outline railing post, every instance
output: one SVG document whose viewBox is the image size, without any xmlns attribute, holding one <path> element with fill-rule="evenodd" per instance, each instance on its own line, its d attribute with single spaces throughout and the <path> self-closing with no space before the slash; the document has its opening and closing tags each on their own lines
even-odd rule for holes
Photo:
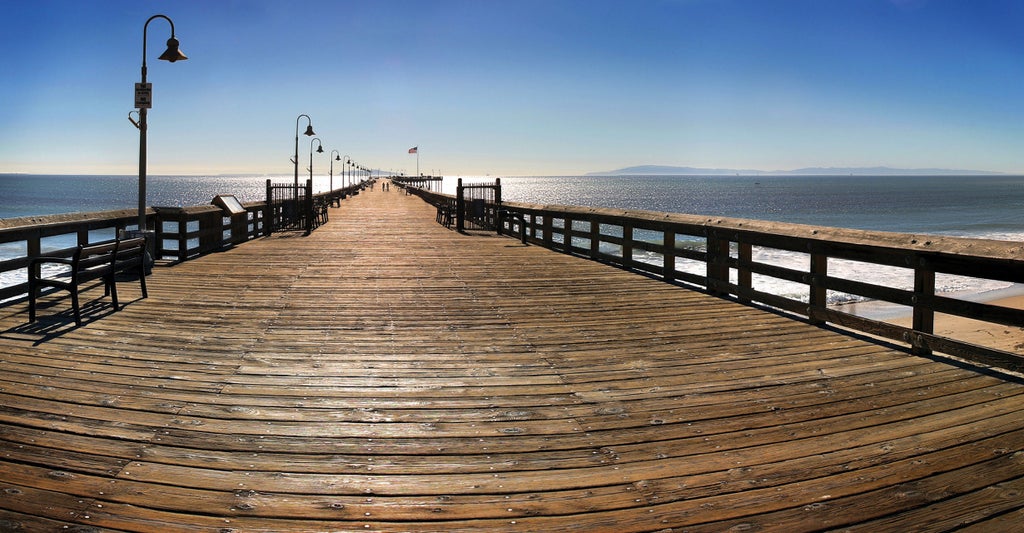
<svg viewBox="0 0 1024 533">
<path fill-rule="evenodd" d="M 934 334 L 934 317 L 933 300 L 935 293 L 935 272 L 927 267 L 927 262 L 922 258 L 915 267 L 915 283 L 913 301 L 913 320 L 912 329 L 917 333 Z M 930 355 L 932 350 L 915 339 L 911 339 L 912 352 L 919 355 Z"/>
<path fill-rule="evenodd" d="M 243 243 L 248 239 L 249 227 L 249 214 L 247 211 L 242 213 L 229 215 L 230 227 L 230 235 L 229 242 L 232 244 L 238 244 Z"/>
<path fill-rule="evenodd" d="M 551 213 L 546 211 L 544 212 L 542 224 L 542 237 L 545 248 L 554 249 L 553 242 L 553 225 Z"/>
<path fill-rule="evenodd" d="M 30 236 L 26 239 L 26 253 L 28 258 L 32 258 L 41 256 L 41 232 L 38 227 L 32 231 Z M 39 276 L 40 272 L 40 264 L 33 265 L 33 270 L 28 274 L 31 276 Z"/>
<path fill-rule="evenodd" d="M 306 221 L 305 235 L 308 235 L 312 233 L 314 222 L 313 191 L 312 180 L 311 178 L 306 181 L 304 205 L 304 210 Z"/>
<path fill-rule="evenodd" d="M 188 257 L 188 232 L 187 227 L 188 221 L 183 209 L 180 209 L 176 211 L 178 227 L 178 260 L 182 262 L 186 261 Z"/>
<path fill-rule="evenodd" d="M 707 237 L 706 250 L 706 265 L 707 289 L 713 294 L 726 294 L 729 292 L 723 287 L 728 284 L 729 278 L 729 268 L 728 264 L 729 246 L 729 241 L 726 239 L 721 239 L 717 230 L 709 228 Z"/>
<path fill-rule="evenodd" d="M 199 253 L 204 254 L 210 251 L 220 248 L 223 244 L 223 233 L 224 229 L 223 216 L 223 212 L 202 213 L 197 217 L 199 225 Z"/>
<path fill-rule="evenodd" d="M 163 258 L 163 236 L 165 232 L 163 225 L 164 223 L 164 217 L 161 210 L 157 209 L 156 212 L 154 227 L 154 260 Z M 121 231 L 120 230 L 115 233 L 120 235 Z"/>
<path fill-rule="evenodd" d="M 737 294 L 739 301 L 749 304 L 751 300 L 749 295 L 753 288 L 752 283 L 752 245 L 748 242 L 740 242 L 737 235 L 738 247 L 738 271 L 737 276 L 738 290 L 739 294 Z"/>
<path fill-rule="evenodd" d="M 626 268 L 632 268 L 633 246 L 633 226 L 630 224 L 623 224 L 622 229 L 622 236 L 623 240 L 622 249 L 622 266 Z"/>
<path fill-rule="evenodd" d="M 590 223 L 590 257 L 593 259 L 597 259 L 600 251 L 600 221 L 591 218 Z"/>
<path fill-rule="evenodd" d="M 464 231 L 465 227 L 465 207 L 464 190 L 462 178 L 458 178 L 457 185 L 456 208 L 456 229 L 460 232 Z"/>
<path fill-rule="evenodd" d="M 676 235 L 674 231 L 665 229 L 663 232 L 663 251 L 662 255 L 663 263 L 663 278 L 667 281 L 675 280 L 675 241 Z"/>
<path fill-rule="evenodd" d="M 502 196 L 501 193 L 501 183 L 500 178 L 495 178 L 494 199 L 495 208 L 492 214 L 496 223 L 494 224 L 497 228 L 497 233 L 501 235 L 501 226 L 500 213 Z"/>
<path fill-rule="evenodd" d="M 811 324 L 824 324 L 826 321 L 820 318 L 820 311 L 826 310 L 827 300 L 827 290 L 825 286 L 825 279 L 828 274 L 828 255 L 812 252 L 810 262 L 809 291 L 809 304 L 807 314 Z"/>
<path fill-rule="evenodd" d="M 563 220 L 563 235 L 562 244 L 563 250 L 568 253 L 572 253 L 572 231 L 573 219 L 567 216 Z"/>
<path fill-rule="evenodd" d="M 274 227 L 274 222 L 272 188 L 271 178 L 266 180 L 266 203 L 264 208 L 263 223 L 263 234 L 267 236 L 272 234 Z"/>
</svg>

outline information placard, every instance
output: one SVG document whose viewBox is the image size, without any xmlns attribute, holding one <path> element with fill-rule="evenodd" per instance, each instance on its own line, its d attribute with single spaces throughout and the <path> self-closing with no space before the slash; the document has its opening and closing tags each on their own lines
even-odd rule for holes
<svg viewBox="0 0 1024 533">
<path fill-rule="evenodd" d="M 234 195 L 217 195 L 214 199 L 212 203 L 223 209 L 232 215 L 242 214 L 247 212 Z"/>
<path fill-rule="evenodd" d="M 148 109 L 152 107 L 152 83 L 135 83 L 135 107 L 138 109 Z"/>
</svg>

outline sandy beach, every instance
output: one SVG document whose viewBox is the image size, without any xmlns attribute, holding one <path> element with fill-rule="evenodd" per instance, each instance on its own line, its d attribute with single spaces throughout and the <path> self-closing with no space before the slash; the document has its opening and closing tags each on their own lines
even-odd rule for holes
<svg viewBox="0 0 1024 533">
<path fill-rule="evenodd" d="M 987 347 L 994 348 L 1024 355 L 1024 326 L 1013 327 L 987 323 L 964 318 L 946 315 L 936 315 L 935 326 L 935 334 L 957 339 Z M 990 304 L 1019 309 L 1024 309 L 1024 294 L 985 301 Z M 896 324 L 909 327 L 912 322 L 911 316 L 900 316 L 886 321 Z"/>
</svg>

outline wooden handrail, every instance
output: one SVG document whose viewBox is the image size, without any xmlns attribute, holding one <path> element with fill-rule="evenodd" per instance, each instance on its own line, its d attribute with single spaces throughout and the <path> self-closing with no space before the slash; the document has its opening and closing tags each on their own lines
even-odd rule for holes
<svg viewBox="0 0 1024 533">
<path fill-rule="evenodd" d="M 1017 371 L 1024 370 L 1024 356 L 934 335 L 934 314 L 944 313 L 996 324 L 1024 326 L 1024 311 L 941 296 L 935 293 L 935 275 L 939 273 L 1024 284 L 1024 246 L 1017 242 L 846 229 L 752 220 L 639 211 L 505 203 L 500 207 L 520 214 L 545 234 L 532 242 L 584 255 L 673 280 L 678 279 L 722 295 L 763 304 L 805 316 L 813 323 L 830 323 L 909 343 L 915 353 L 926 354 L 933 350 Z M 907 328 L 829 308 L 824 297 L 828 290 L 909 306 L 913 315 L 913 327 Z M 915 281 L 912 291 L 830 276 L 827 268 L 832 259 L 852 260 L 870 264 L 912 269 Z M 810 254 L 807 270 L 796 270 L 753 261 L 751 251 L 753 246 Z M 807 302 L 755 290 L 750 279 L 756 273 L 807 285 Z M 704 260 L 707 275 L 699 276 L 676 270 L 674 262 L 677 258 Z M 676 234 L 704 238 L 706 251 L 682 250 L 674 245 Z M 640 248 L 670 258 L 660 266 L 634 261 L 631 251 Z M 638 229 L 664 233 L 661 243 L 636 242 L 631 235 Z M 598 253 L 601 242 L 620 246 L 621 254 Z M 588 225 L 587 231 L 578 231 L 568 220 Z M 574 239 L 590 241 L 586 250 L 572 243 Z M 730 281 L 730 271 L 737 271 L 736 282 Z M 621 235 L 609 235 L 604 226 Z"/>
<path fill-rule="evenodd" d="M 6 260 L 0 260 L 0 274 L 17 275 L 22 280 L 0 287 L 0 301 L 26 294 L 28 289 L 27 275 L 21 275 L 28 268 L 31 258 L 42 255 L 45 239 L 74 237 L 74 245 L 44 250 L 48 256 L 71 257 L 78 246 L 116 238 L 127 228 L 137 226 L 138 212 L 133 209 L 50 215 L 0 219 L 0 245 L 20 246 L 24 253 Z M 266 201 L 242 203 L 246 213 L 230 216 L 218 207 L 211 205 L 180 207 L 152 207 L 147 209 L 147 226 L 155 229 L 155 246 L 152 251 L 156 259 L 168 258 L 181 261 L 269 234 Z M 314 202 L 337 204 L 342 199 L 358 193 L 360 185 L 354 185 L 313 195 Z"/>
<path fill-rule="evenodd" d="M 28 293 L 27 269 L 32 258 L 43 254 L 46 238 L 73 238 L 74 245 L 45 250 L 46 256 L 71 257 L 77 247 L 116 238 L 127 228 L 137 225 L 137 210 L 113 210 L 105 211 L 0 219 L 0 245 L 20 246 L 25 253 L 0 262 L 0 274 L 17 275 L 20 281 L 0 287 L 0 301 Z M 246 214 L 227 218 L 221 209 L 210 205 L 175 208 L 147 208 L 147 226 L 156 228 L 154 255 L 156 259 L 167 258 L 182 260 L 263 235 L 263 202 L 244 203 Z"/>
<path fill-rule="evenodd" d="M 690 284 L 711 293 L 800 315 L 812 323 L 827 323 L 907 343 L 915 354 L 928 354 L 935 351 L 1015 371 L 1024 371 L 1024 356 L 936 335 L 934 325 L 937 312 L 995 324 L 1024 327 L 1024 310 L 951 298 L 935 293 L 935 274 L 947 274 L 1014 283 L 1024 283 L 1024 243 L 1007 241 L 836 228 L 777 222 L 647 211 L 502 202 L 504 232 L 516 236 L 527 235 L 528 242 L 567 253 L 579 255 L 674 282 Z M 827 305 L 826 296 L 829 290 L 908 307 L 914 319 L 910 328 L 849 313 Z M 903 289 L 839 277 L 829 272 L 830 262 L 837 259 L 908 269 L 914 276 L 914 289 Z M 754 289 L 753 273 L 805 285 L 807 299 L 798 299 Z M 753 260 L 753 247 L 808 254 L 806 269 L 789 268 Z M 452 196 L 418 189 L 409 190 L 434 206 L 451 201 Z M 702 275 L 678 269 L 679 261 L 697 261 L 705 264 Z M 697 238 L 704 244 L 701 250 L 676 246 L 677 236 Z M 661 264 L 638 261 L 633 253 L 640 250 L 661 256 Z M 636 233 L 656 234 L 653 239 L 637 240 Z"/>
</svg>

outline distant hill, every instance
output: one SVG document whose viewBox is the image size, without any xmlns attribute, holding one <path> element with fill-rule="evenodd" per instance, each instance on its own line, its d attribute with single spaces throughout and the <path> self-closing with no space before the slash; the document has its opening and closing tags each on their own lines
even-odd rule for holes
<svg viewBox="0 0 1024 533">
<path fill-rule="evenodd" d="M 649 175 L 807 175 L 832 175 L 875 176 L 920 175 L 997 175 L 1002 173 L 984 171 L 928 168 L 904 169 L 880 166 L 872 167 L 812 167 L 790 170 L 773 170 L 769 171 L 752 169 L 720 169 L 651 165 L 641 165 L 609 171 L 587 173 L 588 176 Z"/>
</svg>

